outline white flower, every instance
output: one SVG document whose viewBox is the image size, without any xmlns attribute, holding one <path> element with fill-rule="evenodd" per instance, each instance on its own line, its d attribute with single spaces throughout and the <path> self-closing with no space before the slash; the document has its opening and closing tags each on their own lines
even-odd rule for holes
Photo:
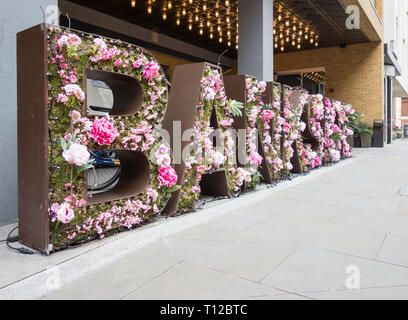
<svg viewBox="0 0 408 320">
<path fill-rule="evenodd" d="M 84 165 L 88 162 L 90 158 L 90 154 L 85 146 L 78 144 L 72 144 L 69 148 L 69 149 L 64 151 L 62 155 L 66 161 L 70 164 L 74 164 L 79 167 L 83 166 Z"/>
<path fill-rule="evenodd" d="M 219 153 L 218 151 L 213 154 L 213 162 L 214 166 L 218 168 L 218 167 L 222 165 L 225 161 L 226 160 L 224 155 L 220 152 Z"/>
<path fill-rule="evenodd" d="M 64 203 L 60 205 L 59 208 L 56 213 L 57 220 L 65 224 L 67 224 L 71 222 L 74 218 L 75 216 L 74 212 L 71 207 L 69 203 Z"/>
<path fill-rule="evenodd" d="M 107 46 L 105 42 L 101 38 L 98 38 L 94 39 L 94 44 L 99 48 L 107 49 Z"/>
<path fill-rule="evenodd" d="M 171 163 L 171 158 L 169 154 L 169 148 L 165 145 L 164 144 L 160 146 L 158 150 L 155 154 L 155 158 L 157 165 L 161 167 L 164 166 L 169 166 Z"/>
<path fill-rule="evenodd" d="M 216 93 L 210 86 L 207 90 L 205 97 L 205 100 L 214 100 L 216 95 Z"/>
</svg>

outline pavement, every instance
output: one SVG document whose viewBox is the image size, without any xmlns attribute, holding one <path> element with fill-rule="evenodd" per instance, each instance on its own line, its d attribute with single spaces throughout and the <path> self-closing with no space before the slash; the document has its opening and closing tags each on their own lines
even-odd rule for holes
<svg viewBox="0 0 408 320">
<path fill-rule="evenodd" d="M 0 299 L 219 299 L 313 300 L 318 299 L 408 299 L 408 142 L 398 140 L 383 149 L 356 149 L 354 158 L 333 166 L 315 170 L 311 174 L 281 183 L 275 188 L 265 188 L 233 200 L 224 200 L 207 204 L 203 210 L 177 218 L 163 219 L 143 228 L 87 244 L 79 248 L 45 256 L 24 256 L 6 249 L 5 244 L 0 244 Z M 0 239 L 3 239 L 12 226 L 0 227 Z"/>
</svg>

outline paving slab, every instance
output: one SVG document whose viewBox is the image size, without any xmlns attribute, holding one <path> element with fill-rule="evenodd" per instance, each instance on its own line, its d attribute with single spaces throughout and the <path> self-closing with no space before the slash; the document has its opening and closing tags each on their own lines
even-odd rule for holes
<svg viewBox="0 0 408 320">
<path fill-rule="evenodd" d="M 245 242 L 237 242 L 233 243 L 225 242 L 214 242 L 195 240 L 172 239 L 170 238 L 165 240 L 170 252 L 179 258 L 188 261 L 230 274 L 254 281 L 259 282 L 263 279 L 286 259 L 290 254 L 296 250 L 297 246 L 292 244 L 279 244 L 267 242 L 260 239 L 251 243 Z"/>
<path fill-rule="evenodd" d="M 122 298 L 129 300 L 147 300 L 152 299 L 163 300 L 183 300 L 190 299 L 197 300 L 220 299 L 233 300 L 244 297 L 255 296 L 259 296 L 284 294 L 285 292 L 269 287 L 269 286 L 250 281 L 221 272 L 188 262 L 183 262 L 130 294 Z"/>
<path fill-rule="evenodd" d="M 393 265 L 375 261 L 304 246 L 298 249 L 292 254 L 262 282 L 276 288 L 294 293 L 303 293 L 317 291 L 325 291 L 347 289 L 346 282 L 349 278 L 351 274 L 346 273 L 348 267 L 358 267 L 360 276 L 360 288 L 384 287 L 408 285 L 408 268 Z"/>
<path fill-rule="evenodd" d="M 377 260 L 408 267 L 408 235 L 405 229 L 405 232 L 392 232 L 387 235 L 377 257 Z"/>
<path fill-rule="evenodd" d="M 109 299 L 119 299 L 128 294 L 137 288 L 142 286 L 169 269 L 182 261 L 170 253 L 166 244 L 162 241 L 158 241 L 122 258 L 87 275 L 63 287 L 63 290 L 56 290 L 46 296 L 47 299 L 57 300 L 62 299 L 68 300 Z"/>
</svg>

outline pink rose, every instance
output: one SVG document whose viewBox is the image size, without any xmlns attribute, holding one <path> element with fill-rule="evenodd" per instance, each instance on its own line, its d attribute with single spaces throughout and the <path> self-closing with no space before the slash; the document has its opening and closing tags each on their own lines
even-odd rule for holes
<svg viewBox="0 0 408 320">
<path fill-rule="evenodd" d="M 74 164 L 79 167 L 83 166 L 84 165 L 88 162 L 90 158 L 90 154 L 85 146 L 78 144 L 72 144 L 69 148 L 69 149 L 64 151 L 62 155 L 66 161 L 70 164 Z"/>
<path fill-rule="evenodd" d="M 143 78 L 148 79 L 146 80 L 151 80 L 157 77 L 160 67 L 157 63 L 153 62 L 151 62 L 147 65 L 145 65 L 145 68 L 143 72 Z"/>
<path fill-rule="evenodd" d="M 96 119 L 94 122 L 93 126 L 89 135 L 92 138 L 101 146 L 106 145 L 111 145 L 116 138 L 120 136 L 116 128 L 105 118 L 100 118 L 102 119 Z"/>
<path fill-rule="evenodd" d="M 159 170 L 159 174 L 158 179 L 160 183 L 160 185 L 164 185 L 168 187 L 170 187 L 174 186 L 177 182 L 177 174 L 175 170 L 171 167 L 169 166 L 165 166 L 167 167 L 161 167 Z"/>
<path fill-rule="evenodd" d="M 274 117 L 274 113 L 270 110 L 265 110 L 261 113 L 263 114 L 261 115 L 264 120 L 269 121 L 273 119 Z"/>
</svg>

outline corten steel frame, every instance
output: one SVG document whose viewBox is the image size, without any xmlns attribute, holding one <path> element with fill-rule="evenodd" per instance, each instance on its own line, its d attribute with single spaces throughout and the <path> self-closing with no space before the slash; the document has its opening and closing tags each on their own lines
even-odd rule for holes
<svg viewBox="0 0 408 320">
<path fill-rule="evenodd" d="M 219 69 L 222 78 L 222 73 L 220 68 L 211 64 L 203 62 L 199 63 L 176 66 L 173 76 L 172 85 L 168 103 L 166 115 L 162 124 L 162 128 L 168 131 L 170 135 L 170 144 L 174 147 L 174 122 L 181 122 L 181 133 L 193 128 L 195 123 L 197 107 L 199 104 L 201 89 L 201 80 L 204 76 L 207 65 L 208 66 Z M 200 183 L 202 194 L 214 196 L 231 196 L 228 186 L 225 169 L 221 169 L 214 172 L 204 174 Z M 167 205 L 163 211 L 164 216 L 178 212 L 178 205 L 181 193 L 181 189 L 173 193 Z M 180 163 L 175 164 L 175 169 L 178 175 L 178 180 L 177 184 L 183 186 L 183 182 L 185 177 L 186 165 L 182 159 L 178 159 Z M 215 107 L 213 104 L 213 109 L 211 117 L 211 125 L 215 128 L 219 127 L 217 119 L 215 115 Z M 180 150 L 184 150 L 190 143 L 190 141 L 181 141 Z"/>
<path fill-rule="evenodd" d="M 49 205 L 49 150 L 48 127 L 48 84 L 47 73 L 48 69 L 47 46 L 47 29 L 45 25 L 41 24 L 17 34 L 17 85 L 18 95 L 17 99 L 18 109 L 18 203 L 19 225 L 19 242 L 45 252 L 48 248 L 50 232 L 48 211 Z"/>
<path fill-rule="evenodd" d="M 233 125 L 233 129 L 237 130 L 244 130 L 246 131 L 248 127 L 247 122 L 247 110 L 248 110 L 246 82 L 246 78 L 249 77 L 253 78 L 253 76 L 245 75 L 232 75 L 224 77 L 224 84 L 227 96 L 230 99 L 238 101 L 244 104 L 244 111 L 241 116 L 237 116 L 233 117 L 234 121 Z M 264 151 L 263 143 L 258 131 L 258 152 L 263 158 L 261 166 L 259 170 L 265 183 L 269 184 L 273 183 L 271 175 L 269 171 Z M 237 156 L 237 162 L 239 167 L 245 167 L 248 165 L 240 161 L 247 158 L 246 141 L 238 141 Z M 246 190 L 248 187 L 246 183 L 244 183 L 243 190 Z"/>
</svg>

